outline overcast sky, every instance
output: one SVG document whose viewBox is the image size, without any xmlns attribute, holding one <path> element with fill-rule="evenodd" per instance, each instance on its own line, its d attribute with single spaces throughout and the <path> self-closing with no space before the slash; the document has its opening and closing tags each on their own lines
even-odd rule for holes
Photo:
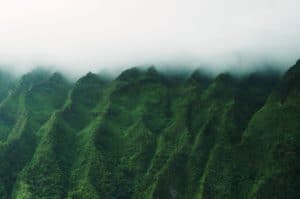
<svg viewBox="0 0 300 199">
<path fill-rule="evenodd" d="M 148 64 L 173 66 L 177 65 L 193 67 L 203 65 L 220 71 L 233 66 L 243 69 L 263 63 L 277 63 L 285 67 L 290 65 L 300 58 L 300 0 L 294 0 L 174 0 L 34 0 L 0 0 L 0 62 L 3 67 L 8 67 L 22 73 L 38 65 L 47 65 L 76 74 L 92 71 L 96 72 L 104 69 L 117 70 L 137 65 L 144 65 Z"/>
</svg>

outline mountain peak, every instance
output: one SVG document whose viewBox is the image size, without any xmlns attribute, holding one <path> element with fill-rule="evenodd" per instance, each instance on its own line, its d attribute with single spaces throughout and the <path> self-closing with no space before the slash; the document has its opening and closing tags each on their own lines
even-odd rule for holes
<svg viewBox="0 0 300 199">
<path fill-rule="evenodd" d="M 77 82 L 77 84 L 85 84 L 96 83 L 94 82 L 98 83 L 100 80 L 99 76 L 97 74 L 90 72 L 88 72 L 85 76 L 81 77 Z"/>
<path fill-rule="evenodd" d="M 88 79 L 93 78 L 91 79 L 98 78 L 98 75 L 94 73 L 90 72 L 89 72 L 82 78 Z"/>
<path fill-rule="evenodd" d="M 43 81 L 50 77 L 51 73 L 47 70 L 42 69 L 38 68 L 28 73 L 23 75 L 20 80 L 19 83 L 20 83 L 19 86 L 24 87 L 30 86 L 32 85 Z"/>
<path fill-rule="evenodd" d="M 222 73 L 220 74 L 216 77 L 215 82 L 220 83 L 231 83 L 235 81 L 235 79 L 231 74 L 227 73 Z"/>
<path fill-rule="evenodd" d="M 128 69 L 122 72 L 117 78 L 117 80 L 121 80 L 125 81 L 137 78 L 141 73 L 141 70 L 136 67 L 134 67 L 129 69 Z"/>
<path fill-rule="evenodd" d="M 153 74 L 152 73 L 158 74 L 156 73 L 158 73 L 155 67 L 156 66 L 151 66 L 147 69 L 147 73 Z"/>
<path fill-rule="evenodd" d="M 205 74 L 199 69 L 196 70 L 191 74 L 189 79 L 193 80 L 200 83 L 208 83 L 212 81 L 212 79 L 209 75 Z"/>
<path fill-rule="evenodd" d="M 59 82 L 64 81 L 65 80 L 64 76 L 60 73 L 58 72 L 54 72 L 56 73 L 53 73 L 51 77 L 49 79 L 50 81 Z"/>
<path fill-rule="evenodd" d="M 280 101 L 283 102 L 293 90 L 300 90 L 300 60 L 298 60 L 295 65 L 290 68 L 284 75 L 276 91 L 275 92 L 275 96 L 279 97 Z"/>
</svg>

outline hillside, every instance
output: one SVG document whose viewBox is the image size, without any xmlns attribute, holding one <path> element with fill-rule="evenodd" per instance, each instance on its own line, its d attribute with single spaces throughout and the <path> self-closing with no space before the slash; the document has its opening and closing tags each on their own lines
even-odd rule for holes
<svg viewBox="0 0 300 199">
<path fill-rule="evenodd" d="M 65 198 L 73 199 L 120 198 L 231 198 L 300 198 L 300 60 L 281 77 L 277 73 L 257 72 L 239 77 L 226 73 L 213 78 L 197 70 L 187 77 L 174 76 L 162 74 L 153 67 L 146 69 L 132 68 L 123 72 L 115 79 L 111 81 L 92 73 L 87 74 L 74 83 L 69 82 L 62 74 L 39 70 L 35 70 L 21 77 L 18 81 L 0 78 L 0 198 L 6 199 Z"/>
</svg>

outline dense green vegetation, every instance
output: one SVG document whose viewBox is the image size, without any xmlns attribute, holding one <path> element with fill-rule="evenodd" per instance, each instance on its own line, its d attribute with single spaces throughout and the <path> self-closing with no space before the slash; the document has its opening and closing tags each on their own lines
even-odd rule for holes
<svg viewBox="0 0 300 199">
<path fill-rule="evenodd" d="M 134 68 L 125 71 L 114 80 L 110 81 L 90 72 L 75 83 L 68 82 L 61 74 L 40 70 L 36 70 L 23 76 L 16 82 L 11 78 L 0 78 L 0 198 L 6 199 L 65 198 L 73 199 L 120 198 L 260 198 L 300 198 L 300 174 L 300 60 L 292 67 L 281 77 L 275 73 L 259 72 L 238 77 L 225 73 L 213 78 L 197 70 L 188 77 L 176 75 L 164 75 L 158 72 L 152 67 L 146 70 Z"/>
</svg>

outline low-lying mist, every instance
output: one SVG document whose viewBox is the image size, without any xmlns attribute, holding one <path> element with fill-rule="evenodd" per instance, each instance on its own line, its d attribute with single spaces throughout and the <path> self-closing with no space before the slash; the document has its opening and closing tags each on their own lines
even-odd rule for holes
<svg viewBox="0 0 300 199">
<path fill-rule="evenodd" d="M 233 0 L 222 2 L 215 0 L 209 1 L 201 1 L 191 0 L 187 1 L 173 0 L 160 1 L 156 0 L 152 1 L 131 0 L 127 1 L 96 1 L 92 0 L 80 1 L 66 0 L 62 2 L 57 0 L 45 2 L 34 0 L 23 2 L 12 0 L 1 5 L 0 10 L 0 68 L 16 75 L 21 75 L 37 67 L 43 67 L 62 72 L 72 78 L 76 78 L 90 71 L 97 73 L 103 73 L 115 76 L 125 69 L 135 66 L 148 66 L 155 65 L 159 70 L 171 72 L 201 68 L 215 74 L 228 71 L 239 74 L 255 70 L 275 69 L 283 72 L 300 57 L 300 22 L 299 1 L 293 0 L 278 1 L 264 0 L 243 1 Z"/>
</svg>

